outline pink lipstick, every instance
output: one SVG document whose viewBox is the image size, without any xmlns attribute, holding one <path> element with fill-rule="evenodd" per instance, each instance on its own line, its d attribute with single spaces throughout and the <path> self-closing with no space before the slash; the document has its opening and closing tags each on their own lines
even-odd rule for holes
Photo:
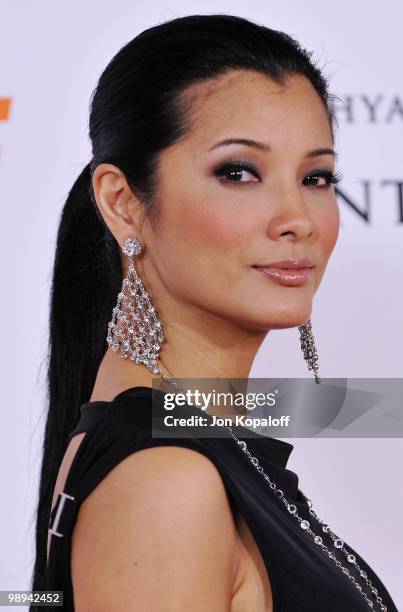
<svg viewBox="0 0 403 612">
<path fill-rule="evenodd" d="M 284 286 L 298 286 L 305 285 L 311 278 L 314 265 L 308 260 L 303 259 L 301 260 L 288 260 L 273 262 L 260 266 L 252 266 L 257 270 L 278 283 Z"/>
</svg>

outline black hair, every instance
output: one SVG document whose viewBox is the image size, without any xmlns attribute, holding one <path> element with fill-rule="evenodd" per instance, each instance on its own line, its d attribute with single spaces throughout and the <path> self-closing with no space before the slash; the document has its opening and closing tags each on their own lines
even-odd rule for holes
<svg viewBox="0 0 403 612">
<path fill-rule="evenodd" d="M 43 590 L 46 565 L 47 539 L 52 497 L 58 471 L 68 443 L 68 436 L 77 423 L 81 404 L 89 401 L 100 363 L 106 351 L 107 325 L 123 280 L 119 245 L 107 227 L 98 209 L 94 196 L 91 177 L 94 170 L 101 162 L 112 163 L 121 169 L 134 193 L 139 197 L 151 222 L 159 216 L 156 205 L 158 160 L 161 151 L 179 141 L 189 131 L 191 106 L 188 87 L 222 75 L 231 70 L 251 70 L 264 74 L 281 85 L 290 74 L 305 75 L 319 95 L 328 114 L 332 137 L 334 122 L 326 78 L 312 60 L 312 53 L 307 51 L 291 36 L 240 17 L 222 14 L 184 16 L 161 23 L 142 32 L 119 50 L 102 73 L 90 101 L 89 133 L 92 145 L 92 159 L 80 173 L 70 191 L 62 211 L 58 228 L 50 298 L 49 339 L 47 359 L 47 409 L 38 503 L 36 511 L 36 556 L 32 580 L 32 590 Z"/>
</svg>

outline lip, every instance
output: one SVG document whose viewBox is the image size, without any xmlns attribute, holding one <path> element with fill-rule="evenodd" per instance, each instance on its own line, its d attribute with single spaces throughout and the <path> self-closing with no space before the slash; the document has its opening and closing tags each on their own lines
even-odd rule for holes
<svg viewBox="0 0 403 612">
<path fill-rule="evenodd" d="M 311 278 L 314 265 L 308 260 L 285 260 L 283 261 L 274 262 L 263 266 L 253 266 L 258 272 L 262 272 L 266 276 L 284 286 L 299 286 L 307 284 Z"/>
</svg>

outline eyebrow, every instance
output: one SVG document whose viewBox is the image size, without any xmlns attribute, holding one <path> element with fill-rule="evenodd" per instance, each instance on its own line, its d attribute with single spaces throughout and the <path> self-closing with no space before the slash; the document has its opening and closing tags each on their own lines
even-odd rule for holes
<svg viewBox="0 0 403 612">
<path fill-rule="evenodd" d="M 272 151 L 271 150 L 270 146 L 267 144 L 249 139 L 243 138 L 228 138 L 215 143 L 211 148 L 210 146 L 209 151 L 221 146 L 227 146 L 233 144 L 239 144 L 249 146 L 256 149 L 266 152 Z M 305 157 L 315 157 L 321 155 L 332 155 L 335 157 L 337 156 L 336 152 L 330 148 L 317 148 L 307 153 Z"/>
</svg>

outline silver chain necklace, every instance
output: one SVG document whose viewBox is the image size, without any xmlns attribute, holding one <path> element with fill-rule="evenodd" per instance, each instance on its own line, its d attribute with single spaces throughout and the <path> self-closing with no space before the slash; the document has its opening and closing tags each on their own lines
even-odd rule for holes
<svg viewBox="0 0 403 612">
<path fill-rule="evenodd" d="M 322 537 L 314 532 L 311 528 L 309 521 L 299 516 L 296 505 L 289 502 L 286 498 L 283 491 L 274 483 L 259 464 L 258 459 L 251 454 L 245 441 L 239 439 L 234 435 L 231 426 L 221 426 L 228 430 L 240 449 L 246 454 L 252 464 L 265 480 L 276 496 L 277 498 L 281 500 L 292 517 L 299 522 L 301 529 L 311 536 L 315 544 L 323 551 L 352 582 L 364 598 L 370 608 L 374 609 L 375 602 L 379 605 L 379 609 L 383 612 L 387 612 L 387 608 L 365 571 L 357 563 L 355 555 L 350 552 L 346 547 L 343 540 L 336 535 L 330 528 L 316 513 L 313 509 L 311 500 L 303 494 L 307 502 L 310 514 L 319 522 L 323 533 L 328 533 L 333 541 L 333 545 L 334 551 L 329 549 L 323 542 Z M 335 555 L 336 549 L 344 554 L 349 565 L 354 568 L 360 577 L 365 582 L 372 594 L 369 597 L 359 582 L 350 572 L 349 568 L 342 563 Z M 153 372 L 160 375 L 165 382 L 174 386 L 178 389 L 184 391 L 177 383 L 173 377 L 165 374 L 157 366 Z"/>
</svg>

